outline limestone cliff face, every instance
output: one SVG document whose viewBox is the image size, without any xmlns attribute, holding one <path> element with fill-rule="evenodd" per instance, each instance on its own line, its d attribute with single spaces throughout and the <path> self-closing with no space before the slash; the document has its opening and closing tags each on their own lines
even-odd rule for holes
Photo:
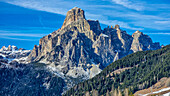
<svg viewBox="0 0 170 96">
<path fill-rule="evenodd" d="M 121 30 L 119 25 L 115 25 L 115 27 L 107 28 L 103 30 L 101 29 L 99 21 L 87 20 L 86 20 L 83 9 L 78 8 L 76 7 L 68 11 L 67 15 L 61 28 L 44 37 L 40 39 L 39 44 L 39 46 L 34 46 L 34 47 L 31 53 L 28 58 L 29 63 L 30 62 L 37 62 L 49 64 L 59 72 L 66 75 L 66 76 L 70 76 L 76 78 L 80 76 L 84 76 L 84 74 L 88 78 L 92 77 L 99 73 L 103 68 L 114 61 L 127 55 L 131 52 L 154 49 L 153 48 L 153 46 L 156 50 L 159 46 L 159 44 L 155 45 L 152 41 L 147 35 L 143 35 L 135 32 L 132 36 L 126 33 L 126 31 Z"/>
<path fill-rule="evenodd" d="M 136 32 L 132 34 L 133 40 L 131 47 L 131 50 L 134 52 L 148 50 L 152 50 L 159 49 L 160 48 L 160 44 L 158 43 L 153 43 L 151 38 L 147 35 L 146 35 L 139 31 L 136 31 Z"/>
<path fill-rule="evenodd" d="M 105 28 L 101 34 L 99 36 L 97 40 L 93 43 L 93 48 L 96 50 L 94 50 L 96 54 L 102 58 L 102 62 L 101 62 L 104 67 L 105 67 L 116 60 L 118 60 L 115 58 L 120 58 L 128 54 L 127 52 L 129 51 L 132 40 L 132 37 L 125 32 L 126 31 L 121 31 L 121 29 L 119 27 L 117 28 L 118 25 L 117 25 L 113 28 Z"/>
<path fill-rule="evenodd" d="M 74 7 L 74 8 L 68 11 L 67 14 L 66 18 L 65 19 L 62 27 L 60 28 L 62 29 L 68 25 L 69 24 L 76 21 L 83 19 L 85 19 L 84 10 L 80 9 L 81 8 Z"/>
</svg>

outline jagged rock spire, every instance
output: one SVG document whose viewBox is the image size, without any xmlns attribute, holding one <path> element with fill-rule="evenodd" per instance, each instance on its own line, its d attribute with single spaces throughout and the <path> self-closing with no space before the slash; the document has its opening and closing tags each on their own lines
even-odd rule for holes
<svg viewBox="0 0 170 96">
<path fill-rule="evenodd" d="M 120 27 L 117 23 L 114 28 L 115 29 L 117 30 L 121 28 Z"/>
<path fill-rule="evenodd" d="M 133 40 L 131 47 L 131 50 L 134 52 L 146 50 L 152 50 L 154 45 L 155 45 L 152 41 L 152 40 L 149 36 L 144 34 L 138 30 L 132 34 Z"/>
<path fill-rule="evenodd" d="M 7 49 L 8 51 L 12 51 L 11 45 L 9 45 Z"/>
<path fill-rule="evenodd" d="M 141 35 L 145 35 L 143 33 L 138 30 L 136 31 L 132 34 L 132 37 L 137 36 L 139 37 Z"/>
<path fill-rule="evenodd" d="M 67 14 L 63 24 L 61 28 L 62 29 L 66 26 L 72 22 L 82 19 L 85 19 L 84 10 L 80 9 L 82 8 L 75 7 L 73 8 L 67 12 Z"/>
</svg>

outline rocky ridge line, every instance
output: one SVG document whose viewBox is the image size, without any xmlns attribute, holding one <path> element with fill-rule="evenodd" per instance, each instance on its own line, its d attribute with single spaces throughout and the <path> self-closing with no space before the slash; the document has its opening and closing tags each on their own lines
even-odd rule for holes
<svg viewBox="0 0 170 96">
<path fill-rule="evenodd" d="M 153 43 L 151 38 L 147 35 L 146 35 L 139 31 L 136 31 L 132 36 L 128 34 L 127 33 L 127 32 L 121 29 L 119 25 L 115 25 L 115 27 L 107 28 L 103 30 L 101 29 L 100 24 L 98 20 L 94 21 L 95 20 L 87 20 L 85 17 L 84 12 L 82 9 L 75 7 L 67 12 L 67 15 L 61 28 L 44 37 L 40 39 L 39 44 L 39 46 L 35 45 L 31 53 L 28 57 L 28 61 L 31 62 L 36 62 L 48 64 L 54 68 L 58 72 L 62 74 L 65 74 L 66 77 L 71 77 L 75 78 L 86 77 L 85 79 L 91 78 L 92 77 L 99 73 L 104 68 L 111 63 L 131 53 L 139 51 L 150 50 L 155 50 L 161 48 L 159 44 L 160 43 Z"/>
</svg>

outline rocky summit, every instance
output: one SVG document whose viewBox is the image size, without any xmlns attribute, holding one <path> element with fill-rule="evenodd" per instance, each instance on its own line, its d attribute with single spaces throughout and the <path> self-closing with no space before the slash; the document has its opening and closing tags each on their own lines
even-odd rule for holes
<svg viewBox="0 0 170 96">
<path fill-rule="evenodd" d="M 44 37 L 40 39 L 39 44 L 40 45 L 35 45 L 32 51 L 28 57 L 28 62 L 33 62 L 44 63 L 48 65 L 49 67 L 58 72 L 58 74 L 67 77 L 79 78 L 82 77 L 86 79 L 90 78 L 94 76 L 99 73 L 104 68 L 111 63 L 131 53 L 139 51 L 159 49 L 160 47 L 159 43 L 153 43 L 151 38 L 147 35 L 146 35 L 139 31 L 137 31 L 131 35 L 127 34 L 127 32 L 121 29 L 119 25 L 115 25 L 115 27 L 109 27 L 105 28 L 102 30 L 100 26 L 100 24 L 98 20 L 87 20 L 85 17 L 84 13 L 85 13 L 82 9 L 75 7 L 67 12 L 67 15 L 61 28 Z"/>
</svg>

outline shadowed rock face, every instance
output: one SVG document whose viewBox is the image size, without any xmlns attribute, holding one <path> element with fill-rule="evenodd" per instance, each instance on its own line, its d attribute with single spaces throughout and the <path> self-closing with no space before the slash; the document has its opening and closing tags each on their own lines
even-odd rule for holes
<svg viewBox="0 0 170 96">
<path fill-rule="evenodd" d="M 135 32 L 132 36 L 126 33 L 126 31 L 121 30 L 119 25 L 115 25 L 114 29 L 113 27 L 109 28 L 109 27 L 102 30 L 101 29 L 99 21 L 87 20 L 86 19 L 83 10 L 79 8 L 75 7 L 67 12 L 67 15 L 65 19 L 62 27 L 56 31 L 55 31 L 48 35 L 41 38 L 39 42 L 39 46 L 34 46 L 34 47 L 29 57 L 28 61 L 31 62 L 37 62 L 49 64 L 55 68 L 60 72 L 65 74 L 65 76 L 70 76 L 76 78 L 80 76 L 85 76 L 88 78 L 90 78 L 94 76 L 100 72 L 101 70 L 114 61 L 127 55 L 133 52 L 145 50 L 156 49 L 160 48 L 159 44 L 157 43 L 158 44 L 153 43 L 150 37 L 140 32 Z"/>
<path fill-rule="evenodd" d="M 136 32 L 132 34 L 133 40 L 131 47 L 131 50 L 134 52 L 146 50 L 153 50 L 161 48 L 160 47 L 159 43 L 153 43 L 151 38 L 147 35 L 146 35 L 139 31 L 136 31 Z"/>
<path fill-rule="evenodd" d="M 62 91 L 63 93 L 63 88 L 65 85 L 65 83 L 63 79 L 50 72 L 43 67 L 37 67 L 32 64 L 20 64 L 15 61 L 8 64 L 6 63 L 8 62 L 2 62 L 0 59 L 0 82 L 0 95 L 3 96 L 61 96 Z"/>
</svg>

